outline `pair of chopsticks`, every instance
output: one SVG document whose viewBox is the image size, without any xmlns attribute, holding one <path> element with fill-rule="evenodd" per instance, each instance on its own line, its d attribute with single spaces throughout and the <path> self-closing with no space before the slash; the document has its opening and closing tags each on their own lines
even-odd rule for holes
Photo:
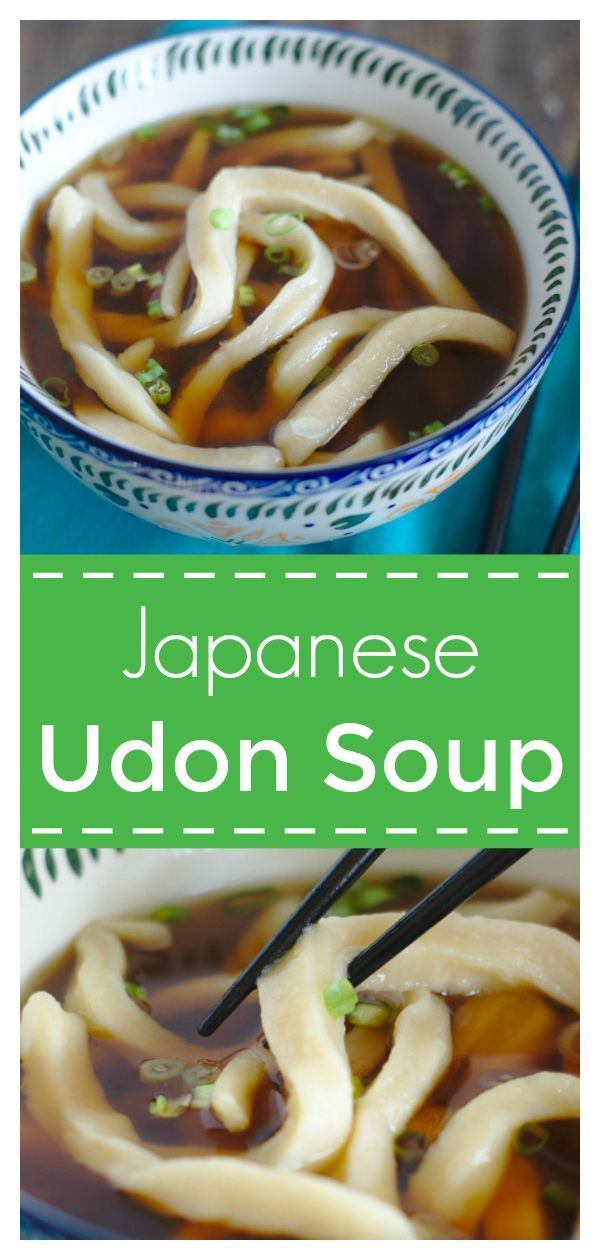
<svg viewBox="0 0 600 1260">
<path fill-rule="evenodd" d="M 387 931 L 353 959 L 348 968 L 348 979 L 356 987 L 484 886 L 528 853 L 530 849 L 486 849 L 480 851 L 423 898 Z M 256 987 L 260 975 L 292 947 L 306 927 L 316 923 L 327 911 L 383 853 L 383 849 L 348 850 L 305 897 L 299 906 L 226 991 L 197 1028 L 201 1036 L 212 1035 Z"/>
<path fill-rule="evenodd" d="M 503 549 L 528 436 L 533 418 L 535 394 L 528 402 L 507 436 L 504 456 L 499 472 L 489 513 L 480 548 L 480 554 L 500 554 Z M 580 466 L 578 461 L 573 473 L 570 485 L 559 509 L 545 547 L 544 554 L 565 554 L 569 552 L 579 524 L 580 510 Z"/>
</svg>

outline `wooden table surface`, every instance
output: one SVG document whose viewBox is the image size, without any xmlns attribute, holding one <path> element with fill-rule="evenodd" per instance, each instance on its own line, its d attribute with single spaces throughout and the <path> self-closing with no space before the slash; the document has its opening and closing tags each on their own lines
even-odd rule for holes
<svg viewBox="0 0 600 1260">
<path fill-rule="evenodd" d="M 376 21 L 307 23 L 312 26 L 334 26 L 394 41 L 440 60 L 472 77 L 504 101 L 529 125 L 564 168 L 576 165 L 579 146 L 579 21 L 517 21 L 499 20 L 495 21 Z M 160 32 L 161 26 L 154 21 L 21 21 L 22 75 L 22 102 L 27 102 L 57 80 L 95 59 Z"/>
</svg>

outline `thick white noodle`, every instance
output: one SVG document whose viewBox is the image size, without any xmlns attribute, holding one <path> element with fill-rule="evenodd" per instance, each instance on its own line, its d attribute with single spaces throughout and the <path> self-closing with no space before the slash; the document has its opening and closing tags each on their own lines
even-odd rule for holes
<svg viewBox="0 0 600 1260">
<path fill-rule="evenodd" d="M 211 1109 L 228 1131 L 237 1132 L 246 1130 L 251 1126 L 253 1105 L 257 1094 L 262 1084 L 276 1073 L 277 1065 L 273 1055 L 263 1046 L 255 1045 L 241 1051 L 232 1057 L 225 1065 L 215 1082 L 211 1098 Z"/>
<path fill-rule="evenodd" d="M 385 423 L 377 424 L 360 436 L 357 440 L 340 451 L 334 452 L 326 450 L 314 452 L 306 461 L 306 465 L 331 464 L 341 464 L 355 460 L 369 459 L 392 449 L 397 446 L 397 439 Z"/>
<path fill-rule="evenodd" d="M 470 310 L 477 309 L 474 301 L 437 250 L 407 214 L 370 190 L 308 172 L 259 167 L 253 168 L 223 169 L 214 177 L 206 191 L 198 196 L 189 208 L 186 237 L 192 268 L 199 282 L 196 298 L 181 318 L 180 337 L 182 342 L 205 339 L 222 329 L 230 317 L 234 298 L 235 258 L 241 213 L 297 212 L 310 217 L 323 216 L 352 224 L 377 241 L 407 269 L 427 295 L 446 306 Z M 211 215 L 218 210 L 230 210 L 230 226 L 221 228 L 211 226 Z M 294 231 L 272 239 L 272 244 L 292 246 Z"/>
<path fill-rule="evenodd" d="M 531 1123 L 579 1117 L 579 1078 L 562 1073 L 540 1072 L 501 1083 L 481 1094 L 458 1110 L 426 1153 L 411 1182 L 411 1196 L 421 1209 L 434 1212 L 469 1229 L 476 1225 L 498 1185 L 510 1157 L 512 1138 L 521 1126 Z"/>
<path fill-rule="evenodd" d="M 374 992 L 390 990 L 401 993 L 421 985 L 437 993 L 467 994 L 530 987 L 579 1012 L 579 943 L 563 932 L 550 926 L 476 916 L 464 916 L 455 911 L 387 963 L 384 969 L 368 978 L 361 987 Z M 331 950 L 331 939 L 337 940 L 339 955 L 347 962 L 358 952 L 397 921 L 398 914 L 379 913 L 366 916 L 328 917 L 304 934 L 302 941 L 311 933 L 322 938 L 323 952 Z M 279 1053 L 272 1044 L 272 1048 L 279 1062 Z"/>
<path fill-rule="evenodd" d="M 122 206 L 129 210 L 170 210 L 175 213 L 185 214 L 197 193 L 193 188 L 168 181 L 152 181 L 125 185 L 115 188 L 115 197 Z"/>
<path fill-rule="evenodd" d="M 311 318 L 318 309 L 331 282 L 334 266 L 331 253 L 312 229 L 303 223 L 298 223 L 290 238 L 289 246 L 296 260 L 305 266 L 302 274 L 288 281 L 260 315 L 240 333 L 224 341 L 197 370 L 176 397 L 171 412 L 173 423 L 179 426 L 184 436 L 189 437 L 190 415 L 193 421 L 193 437 L 197 436 L 206 410 L 231 374 L 278 343 Z M 244 215 L 239 230 L 244 239 L 264 245 L 269 243 L 268 216 Z"/>
<path fill-rule="evenodd" d="M 397 1171 L 394 1153 L 394 1137 L 406 1128 L 411 1118 L 422 1105 L 450 1063 L 452 1056 L 450 1013 L 444 1001 L 423 989 L 408 994 L 408 1003 L 397 1018 L 394 1030 L 394 1043 L 388 1059 L 366 1092 L 356 1103 L 353 1130 L 342 1160 L 342 1175 L 345 1182 L 364 1192 L 395 1205 L 397 1201 Z"/>
<path fill-rule="evenodd" d="M 364 336 L 368 331 L 389 319 L 394 318 L 394 314 L 380 308 L 360 307 L 321 318 L 302 328 L 278 351 L 268 372 L 267 382 L 280 407 L 289 408 L 309 386 L 319 372 L 330 363 L 339 350 L 351 340 Z"/>
<path fill-rule="evenodd" d="M 183 298 L 190 271 L 189 259 L 186 245 L 184 241 L 173 254 L 166 265 L 164 272 L 164 279 L 160 293 L 160 304 L 163 315 L 168 318 L 176 318 L 181 312 Z"/>
<path fill-rule="evenodd" d="M 258 985 L 263 1032 L 282 1074 L 287 1093 L 287 1114 L 281 1129 L 263 1145 L 253 1150 L 254 1157 L 286 1169 L 321 1168 L 341 1149 L 350 1134 L 353 1116 L 353 1088 L 344 1042 L 344 1020 L 330 1017 L 323 999 L 323 990 L 346 971 L 337 931 L 321 932 L 321 923 L 318 928 L 306 931 L 286 957 L 261 976 Z"/>
<path fill-rule="evenodd" d="M 311 156 L 325 153 L 353 153 L 361 149 L 379 134 L 380 127 L 364 118 L 356 118 L 347 123 L 328 126 L 311 126 L 287 128 L 256 135 L 230 151 L 231 165 L 245 164 L 250 160 L 252 164 L 273 161 L 290 154 Z"/>
<path fill-rule="evenodd" d="M 328 443 L 347 422 L 373 395 L 394 368 L 402 362 L 414 347 L 425 342 L 456 341 L 477 345 L 502 356 L 509 354 L 514 342 L 514 335 L 509 328 L 492 318 L 477 312 L 440 307 L 417 308 L 387 319 L 370 331 L 325 381 L 300 400 L 287 417 L 276 424 L 274 442 L 283 452 L 288 465 L 301 465 L 316 449 Z"/>
<path fill-rule="evenodd" d="M 75 399 L 74 410 L 77 417 L 108 439 L 164 457 L 180 459 L 184 462 L 206 468 L 242 469 L 252 471 L 269 471 L 283 466 L 283 456 L 277 448 L 267 444 L 217 447 L 200 447 L 184 444 L 173 445 L 172 441 L 164 438 L 99 405 Z"/>
<path fill-rule="evenodd" d="M 52 317 L 63 347 L 71 357 L 81 378 L 110 408 L 147 429 L 178 442 L 179 438 L 163 414 L 140 383 L 120 366 L 116 358 L 105 349 L 96 332 L 93 316 L 93 291 L 84 278 L 92 260 L 94 210 L 92 204 L 74 189 L 67 185 L 57 193 L 50 207 L 48 221 L 51 239 L 52 271 L 53 275 L 51 299 Z"/>
<path fill-rule="evenodd" d="M 471 915 L 475 914 L 490 917 L 552 925 L 560 921 L 568 911 L 572 903 L 550 891 L 543 889 L 533 889 L 514 898 L 475 900 L 461 907 L 461 914 Z"/>
<path fill-rule="evenodd" d="M 144 1057 L 171 1056 L 190 1058 L 190 1047 L 179 1037 L 163 1028 L 129 996 L 125 988 L 127 957 L 122 941 L 132 943 L 141 948 L 156 950 L 168 949 L 172 936 L 165 924 L 149 921 L 126 920 L 92 924 L 81 933 L 75 943 L 75 966 L 65 999 L 66 1008 L 80 1015 L 93 1030 L 110 1037 L 140 1052 Z"/>
<path fill-rule="evenodd" d="M 222 1221 L 235 1228 L 262 1236 L 290 1236 L 302 1239 L 410 1239 L 417 1236 L 408 1218 L 401 1211 L 333 1181 L 301 1173 L 291 1177 L 284 1171 L 260 1166 L 242 1158 L 216 1157 L 162 1159 L 141 1144 L 129 1119 L 112 1109 L 92 1071 L 84 1022 L 78 1016 L 64 1012 L 54 998 L 43 992 L 30 997 L 22 1015 L 22 1054 L 24 1070 L 24 1089 L 29 1109 L 39 1124 L 78 1162 L 108 1180 L 114 1187 L 145 1200 L 165 1213 L 193 1221 Z"/>
<path fill-rule="evenodd" d="M 95 229 L 101 237 L 122 250 L 144 254 L 162 252 L 171 247 L 181 236 L 182 225 L 179 219 L 166 221 L 141 221 L 130 216 L 117 200 L 110 188 L 106 177 L 96 172 L 90 172 L 81 177 L 77 183 L 78 192 L 90 202 L 94 209 Z"/>
</svg>

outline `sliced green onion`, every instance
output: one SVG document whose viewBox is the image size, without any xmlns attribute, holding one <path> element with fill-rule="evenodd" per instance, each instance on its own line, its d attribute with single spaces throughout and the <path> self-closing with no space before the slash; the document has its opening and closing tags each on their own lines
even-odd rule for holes
<svg viewBox="0 0 600 1260">
<path fill-rule="evenodd" d="M 184 906 L 170 905 L 166 905 L 156 909 L 153 913 L 152 917 L 159 922 L 185 922 L 190 920 L 191 914 L 188 908 Z M 155 361 L 148 360 L 146 366 L 150 363 Z M 161 369 L 161 374 L 164 374 L 164 369 Z M 154 376 L 154 380 L 159 379 Z"/>
<path fill-rule="evenodd" d="M 25 286 L 30 284 L 37 279 L 38 274 L 37 267 L 32 263 L 26 260 L 20 260 L 20 284 Z"/>
<path fill-rule="evenodd" d="M 228 208 L 214 208 L 209 215 L 209 221 L 211 226 L 219 230 L 225 230 L 230 228 L 233 222 L 234 215 L 232 209 Z"/>
<path fill-rule="evenodd" d="M 544 1201 L 554 1208 L 561 1212 L 569 1213 L 573 1213 L 577 1210 L 579 1203 L 579 1197 L 577 1193 L 569 1187 L 562 1183 L 558 1182 L 550 1182 L 544 1188 L 542 1194 Z"/>
<path fill-rule="evenodd" d="M 256 301 L 256 294 L 252 286 L 245 284 L 241 284 L 238 289 L 238 298 L 241 305 L 253 305 Z"/>
<path fill-rule="evenodd" d="M 285 104 L 277 104 L 268 107 L 272 119 L 279 120 L 289 115 L 290 111 L 290 107 Z"/>
<path fill-rule="evenodd" d="M 418 367 L 430 367 L 434 365 L 439 361 L 440 355 L 436 346 L 430 343 L 425 343 L 415 346 L 411 352 L 411 359 Z"/>
<path fill-rule="evenodd" d="M 60 406 L 66 408 L 70 406 L 71 401 L 68 383 L 64 378 L 51 376 L 44 379 L 41 383 L 42 389 Z"/>
<path fill-rule="evenodd" d="M 163 1095 L 159 1095 L 149 1103 L 148 1111 L 154 1117 L 164 1119 L 176 1118 L 185 1112 L 191 1104 L 191 1096 L 190 1094 L 174 1099 L 170 1099 Z"/>
<path fill-rule="evenodd" d="M 160 128 L 155 124 L 147 124 L 139 127 L 134 134 L 136 140 L 143 141 L 148 141 L 154 139 L 160 135 Z"/>
<path fill-rule="evenodd" d="M 111 292 L 121 295 L 131 293 L 135 287 L 137 282 L 137 278 L 136 274 L 131 272 L 127 267 L 113 275 L 110 282 L 111 288 Z"/>
<path fill-rule="evenodd" d="M 93 289 L 101 289 L 112 280 L 115 273 L 113 268 L 109 266 L 93 266 L 86 271 L 85 276 L 88 285 Z"/>
<path fill-rule="evenodd" d="M 364 1088 L 363 1083 L 360 1077 L 353 1075 L 352 1078 L 352 1082 L 353 1096 L 356 1098 L 361 1097 L 364 1092 Z"/>
<path fill-rule="evenodd" d="M 143 267 L 142 262 L 137 262 L 127 265 L 124 269 L 128 274 L 135 277 L 136 281 L 142 278 L 147 278 L 146 274 L 142 277 Z"/>
<path fill-rule="evenodd" d="M 155 298 L 148 301 L 146 305 L 147 314 L 151 319 L 156 320 L 161 319 L 163 316 L 160 300 Z"/>
<path fill-rule="evenodd" d="M 146 388 L 161 378 L 166 377 L 166 371 L 154 358 L 150 358 L 145 361 L 143 370 L 135 374 L 137 380 Z M 157 917 L 162 911 L 155 911 L 154 917 Z"/>
<path fill-rule="evenodd" d="M 198 1084 L 194 1087 L 190 1104 L 191 1109 L 206 1109 L 210 1107 L 211 1103 L 212 1095 L 214 1088 L 214 1083 L 205 1082 L 205 1083 Z"/>
<path fill-rule="evenodd" d="M 234 107 L 230 112 L 230 116 L 235 120 L 243 121 L 252 115 L 257 110 L 257 106 L 241 104 Z"/>
<path fill-rule="evenodd" d="M 477 199 L 479 207 L 486 212 L 492 212 L 496 210 L 495 204 L 488 194 L 481 194 Z"/>
<path fill-rule="evenodd" d="M 473 183 L 473 179 L 469 171 L 463 166 L 448 159 L 446 159 L 438 165 L 437 169 L 438 173 L 447 177 L 456 189 L 461 189 Z"/>
<path fill-rule="evenodd" d="M 278 271 L 281 274 L 292 277 L 297 277 L 304 273 L 306 269 L 306 264 L 294 265 L 296 264 L 286 264 L 279 266 Z"/>
<path fill-rule="evenodd" d="M 329 365 L 325 365 L 316 375 L 313 379 L 312 383 L 313 387 L 319 385 L 331 375 L 332 371 L 331 367 Z"/>
<path fill-rule="evenodd" d="M 442 422 L 438 420 L 432 422 L 425 426 L 423 430 L 423 434 L 429 436 L 440 430 L 444 428 L 444 426 Z"/>
<path fill-rule="evenodd" d="M 220 1068 L 216 1062 L 208 1060 L 201 1060 L 184 1071 L 182 1077 L 184 1084 L 192 1089 L 201 1084 L 210 1084 L 214 1082 L 219 1074 Z"/>
<path fill-rule="evenodd" d="M 290 250 L 286 247 L 267 247 L 264 251 L 264 258 L 269 262 L 275 264 L 281 264 L 286 262 L 290 255 Z"/>
<path fill-rule="evenodd" d="M 158 406 L 166 406 L 170 402 L 172 395 L 171 387 L 167 381 L 163 379 L 159 379 L 148 387 L 148 394 Z"/>
<path fill-rule="evenodd" d="M 258 109 L 248 116 L 243 125 L 244 129 L 247 134 L 253 134 L 266 129 L 271 126 L 271 117 L 264 111 Z"/>
<path fill-rule="evenodd" d="M 414 441 L 419 439 L 422 435 L 421 430 L 409 430 L 408 437 L 409 441 Z"/>
<path fill-rule="evenodd" d="M 147 1002 L 147 992 L 145 987 L 129 981 L 127 981 L 124 986 L 127 993 L 132 999 L 142 1002 Z"/>
<path fill-rule="evenodd" d="M 240 127 L 231 125 L 226 123 L 219 123 L 214 133 L 216 141 L 224 146 L 236 144 L 244 140 L 245 136 L 244 130 Z"/>
<path fill-rule="evenodd" d="M 323 990 L 323 997 L 327 1011 L 331 1017 L 335 1019 L 343 1017 L 350 1013 L 358 1005 L 358 997 L 354 988 L 349 980 L 345 977 L 341 977 Z"/>
<path fill-rule="evenodd" d="M 98 157 L 100 161 L 104 166 L 109 167 L 117 164 L 124 157 L 125 149 L 125 145 L 121 142 L 116 142 L 102 148 L 98 153 Z"/>
<path fill-rule="evenodd" d="M 526 1156 L 532 1156 L 541 1151 L 548 1141 L 550 1136 L 548 1130 L 540 1124 L 535 1123 L 523 1125 L 514 1136 L 512 1144 L 515 1151 L 521 1155 Z"/>
<path fill-rule="evenodd" d="M 425 1135 L 408 1129 L 404 1131 L 394 1139 L 394 1151 L 396 1158 L 407 1164 L 412 1165 L 417 1164 L 422 1158 L 428 1144 L 427 1139 Z"/>
<path fill-rule="evenodd" d="M 145 278 L 148 285 L 151 289 L 160 287 L 164 281 L 164 274 L 160 270 L 147 275 Z"/>
<path fill-rule="evenodd" d="M 299 223 L 303 222 L 304 218 L 303 212 L 277 212 L 272 214 L 267 218 L 264 228 L 266 234 L 270 236 L 277 237 L 287 235 L 296 229 Z"/>
<path fill-rule="evenodd" d="M 354 1026 L 373 1028 L 383 1027 L 393 1020 L 396 1010 L 392 1003 L 380 998 L 367 996 L 360 998 L 356 1006 L 348 1015 L 348 1022 Z"/>
<path fill-rule="evenodd" d="M 182 1075 L 185 1066 L 184 1061 L 178 1058 L 152 1059 L 141 1062 L 139 1069 L 139 1076 L 142 1083 L 147 1084 L 158 1084 L 167 1082 L 177 1078 Z"/>
</svg>

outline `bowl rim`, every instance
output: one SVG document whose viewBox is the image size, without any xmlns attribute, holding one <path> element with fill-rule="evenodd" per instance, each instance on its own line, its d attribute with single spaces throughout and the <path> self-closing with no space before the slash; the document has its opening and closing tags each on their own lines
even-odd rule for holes
<svg viewBox="0 0 600 1260">
<path fill-rule="evenodd" d="M 251 481 L 255 485 L 269 485 L 283 481 L 293 486 L 297 483 L 324 478 L 333 483 L 343 477 L 388 464 L 405 463 L 404 458 L 398 461 L 398 455 L 419 456 L 431 452 L 450 435 L 455 439 L 476 427 L 482 427 L 500 408 L 504 412 L 520 398 L 525 399 L 556 349 L 570 320 L 579 290 L 580 250 L 578 217 L 565 178 L 557 163 L 543 143 L 518 114 L 479 82 L 448 64 L 410 47 L 390 40 L 332 26 L 316 27 L 307 23 L 262 22 L 255 20 L 199 27 L 180 32 L 181 36 L 199 34 L 204 30 L 229 30 L 232 26 L 236 33 L 257 29 L 307 33 L 336 34 L 373 46 L 405 54 L 453 75 L 492 102 L 520 127 L 548 164 L 563 195 L 573 236 L 573 267 L 571 283 L 562 314 L 546 345 L 533 359 L 521 378 L 490 404 L 480 407 L 467 417 L 460 417 L 432 435 L 404 444 L 372 457 L 314 468 L 300 466 L 259 471 L 190 463 L 165 455 L 144 451 L 107 437 L 85 425 L 70 413 L 45 403 L 29 392 L 28 382 L 21 380 L 20 395 L 29 407 L 93 445 L 140 469 L 158 467 L 193 483 L 208 477 L 215 482 Z M 175 34 L 158 33 L 143 40 L 93 60 L 64 76 L 29 101 L 20 111 L 20 121 L 25 120 L 29 111 L 59 88 L 78 76 L 119 56 L 146 50 L 156 45 L 172 42 Z"/>
</svg>

